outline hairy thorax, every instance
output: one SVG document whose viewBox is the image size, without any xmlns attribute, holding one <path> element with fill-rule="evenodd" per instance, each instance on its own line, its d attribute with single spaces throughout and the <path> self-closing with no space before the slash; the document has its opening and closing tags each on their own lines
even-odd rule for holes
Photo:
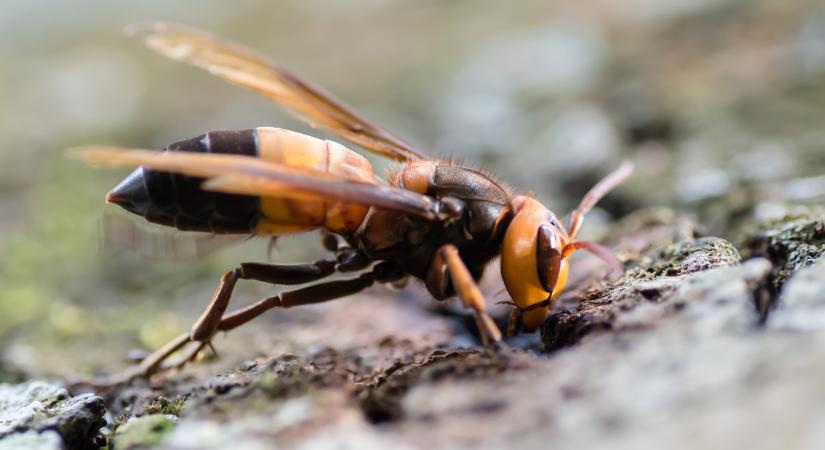
<svg viewBox="0 0 825 450">
<path fill-rule="evenodd" d="M 362 229 L 354 237 L 354 244 L 372 259 L 393 261 L 406 272 L 421 279 L 425 278 L 435 252 L 441 246 L 448 243 L 456 246 L 472 275 L 479 279 L 487 262 L 499 255 L 503 231 L 510 219 L 508 204 L 510 195 L 506 187 L 484 172 L 451 162 L 439 161 L 418 161 L 405 165 L 388 175 L 389 184 L 425 194 L 459 207 L 461 212 L 456 218 L 441 222 L 434 222 L 411 216 L 374 208 L 366 220 Z"/>
</svg>

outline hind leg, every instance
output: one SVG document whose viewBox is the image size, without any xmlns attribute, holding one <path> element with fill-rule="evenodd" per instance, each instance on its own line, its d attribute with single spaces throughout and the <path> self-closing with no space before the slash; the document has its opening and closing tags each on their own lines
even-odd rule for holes
<svg viewBox="0 0 825 450">
<path fill-rule="evenodd" d="M 178 366 L 197 357 L 201 350 L 210 345 L 211 340 L 216 333 L 227 329 L 221 327 L 221 322 L 225 314 L 235 286 L 238 280 L 253 280 L 282 285 L 297 285 L 319 280 L 335 272 L 336 262 L 331 260 L 321 260 L 314 263 L 291 265 L 244 263 L 223 275 L 219 285 L 209 304 L 188 333 L 181 334 L 145 358 L 137 365 L 118 375 L 106 379 L 80 383 L 101 387 L 123 384 L 137 377 L 148 377 L 168 367 L 167 363 L 170 357 L 191 343 L 197 344 L 186 356 Z"/>
</svg>

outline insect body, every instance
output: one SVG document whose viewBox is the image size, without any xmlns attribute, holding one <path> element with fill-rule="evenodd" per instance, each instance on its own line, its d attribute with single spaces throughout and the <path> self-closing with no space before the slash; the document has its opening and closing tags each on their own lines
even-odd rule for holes
<svg viewBox="0 0 825 450">
<path fill-rule="evenodd" d="M 187 230 L 276 236 L 318 229 L 323 230 L 325 247 L 336 257 L 299 265 L 245 263 L 225 273 L 210 304 L 189 332 L 184 333 L 120 377 L 107 380 L 107 384 L 123 382 L 137 376 L 148 376 L 170 366 L 168 357 L 192 343 L 184 362 L 195 358 L 217 332 L 235 328 L 270 309 L 322 302 L 355 293 L 377 282 L 390 283 L 412 276 L 422 280 L 435 299 L 444 299 L 457 294 L 464 306 L 473 311 L 484 343 L 499 343 L 502 335 L 486 311 L 484 299 L 476 283 L 491 260 L 500 256 L 502 277 L 514 307 L 508 331 L 533 330 L 541 324 L 567 280 L 569 254 L 581 248 L 592 252 L 620 271 L 622 266 L 604 247 L 574 239 L 584 215 L 596 201 L 629 175 L 633 167 L 627 162 L 595 186 L 572 214 L 567 228 L 536 199 L 512 193 L 510 189 L 486 173 L 454 162 L 432 159 L 314 87 L 241 47 L 184 27 L 158 23 L 141 27 L 149 46 L 166 55 L 206 69 L 228 81 L 255 90 L 271 98 L 311 124 L 366 149 L 403 162 L 380 183 L 367 159 L 342 145 L 282 129 L 265 127 L 234 131 L 215 131 L 170 145 L 162 152 L 100 148 L 85 149 L 80 155 L 92 163 L 138 168 L 109 193 L 106 200 L 154 222 Z M 227 312 L 232 290 L 240 278 L 285 285 L 298 285 L 321 280 L 335 272 L 360 272 L 351 279 L 321 282 L 264 299 L 245 308 Z"/>
<path fill-rule="evenodd" d="M 305 231 L 322 226 L 336 233 L 352 233 L 359 227 L 369 208 L 358 204 L 329 201 L 317 198 L 303 199 L 236 195 L 201 190 L 203 179 L 170 172 L 161 172 L 138 168 L 108 195 L 107 201 L 119 205 L 151 222 L 174 227 L 184 231 L 249 234 L 273 234 L 278 235 Z M 171 144 L 165 150 L 169 152 L 187 152 L 257 157 L 299 170 L 311 170 L 337 178 L 374 183 L 374 173 L 371 165 L 364 157 L 339 144 L 314 138 L 287 130 L 265 127 L 245 130 L 213 131 L 200 136 Z"/>
</svg>

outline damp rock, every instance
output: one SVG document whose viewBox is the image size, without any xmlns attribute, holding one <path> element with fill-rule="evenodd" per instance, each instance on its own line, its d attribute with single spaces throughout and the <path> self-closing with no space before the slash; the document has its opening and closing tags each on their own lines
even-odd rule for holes
<svg viewBox="0 0 825 450">
<path fill-rule="evenodd" d="M 0 384 L 0 446 L 9 445 L 5 443 L 10 438 L 12 443 L 30 438 L 15 435 L 26 434 L 33 438 L 32 433 L 56 433 L 65 447 L 74 449 L 97 448 L 103 441 L 99 430 L 106 425 L 104 401 L 101 397 L 91 394 L 85 394 L 70 396 L 67 390 L 60 386 L 41 381 L 31 381 L 18 385 Z M 48 436 L 40 438 L 44 443 L 53 439 Z"/>
</svg>

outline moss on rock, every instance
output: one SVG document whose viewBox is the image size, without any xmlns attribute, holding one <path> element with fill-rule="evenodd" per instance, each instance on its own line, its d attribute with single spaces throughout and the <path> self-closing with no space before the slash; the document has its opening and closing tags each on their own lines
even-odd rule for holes
<svg viewBox="0 0 825 450">
<path fill-rule="evenodd" d="M 170 414 L 150 414 L 140 417 L 131 419 L 123 425 L 118 428 L 111 440 L 113 450 L 130 450 L 148 448 L 158 445 L 163 439 L 175 426 L 177 418 Z"/>
<path fill-rule="evenodd" d="M 654 247 L 648 251 L 651 262 L 646 265 L 640 265 L 628 271 L 623 279 L 607 289 L 592 289 L 580 294 L 570 306 L 548 316 L 541 329 L 542 343 L 545 350 L 550 351 L 573 345 L 592 332 L 612 329 L 618 316 L 645 303 L 657 303 L 679 285 L 675 280 L 683 276 L 712 269 L 737 265 L 741 262 L 740 254 L 730 242 L 717 237 L 704 237 L 679 241 L 658 248 Z M 659 242 L 658 237 L 650 236 Z"/>
<path fill-rule="evenodd" d="M 801 214 L 788 215 L 779 219 L 768 220 L 757 224 L 743 234 L 743 251 L 746 257 L 765 257 L 773 262 L 774 268 L 771 277 L 771 289 L 777 293 L 791 274 L 800 269 L 811 265 L 825 253 L 825 211 L 819 210 Z"/>
<path fill-rule="evenodd" d="M 164 396 L 161 396 L 156 400 L 144 407 L 144 413 L 149 414 L 163 414 L 176 416 L 180 416 L 186 400 L 185 396 L 179 395 L 172 400 Z"/>
<path fill-rule="evenodd" d="M 741 259 L 739 252 L 729 241 L 716 237 L 704 237 L 695 239 L 678 242 L 668 246 L 660 252 L 659 257 L 647 270 L 647 274 L 655 276 L 674 276 L 697 272 L 717 267 L 723 267 L 739 263 Z"/>
</svg>

